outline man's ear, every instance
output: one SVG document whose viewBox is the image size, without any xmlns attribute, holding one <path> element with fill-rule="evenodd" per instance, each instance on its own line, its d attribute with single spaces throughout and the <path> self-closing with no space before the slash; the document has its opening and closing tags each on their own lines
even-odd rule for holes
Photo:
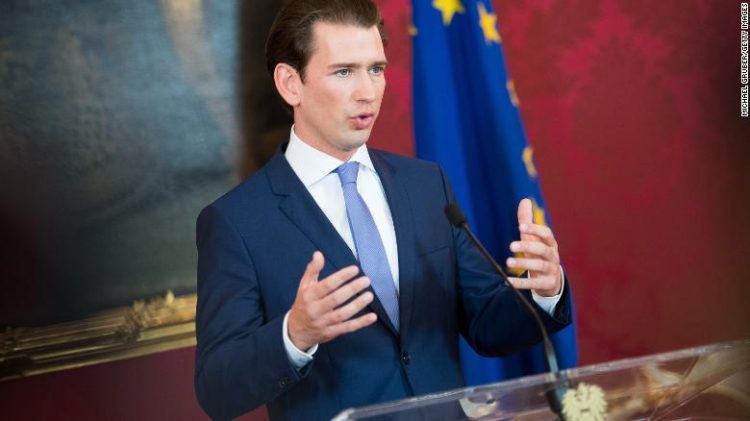
<svg viewBox="0 0 750 421">
<path fill-rule="evenodd" d="M 278 63 L 275 68 L 273 75 L 276 88 L 279 93 L 288 104 L 293 107 L 299 104 L 302 98 L 301 88 L 302 82 L 299 72 L 291 66 L 285 63 Z"/>
</svg>

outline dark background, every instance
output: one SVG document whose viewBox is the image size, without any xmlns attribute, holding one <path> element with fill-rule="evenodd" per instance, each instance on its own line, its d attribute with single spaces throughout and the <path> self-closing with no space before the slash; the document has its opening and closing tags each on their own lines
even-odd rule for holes
<svg viewBox="0 0 750 421">
<path fill-rule="evenodd" d="M 30 326 L 77 318 L 110 307 L 130 304 L 133 300 L 163 294 L 168 288 L 177 293 L 195 292 L 194 222 L 200 209 L 253 171 L 271 153 L 288 126 L 289 117 L 278 104 L 262 58 L 264 37 L 276 8 L 276 2 L 125 1 L 35 0 L 31 1 L 3 1 L 0 10 L 0 277 L 4 289 L 0 297 L 0 326 Z"/>
</svg>

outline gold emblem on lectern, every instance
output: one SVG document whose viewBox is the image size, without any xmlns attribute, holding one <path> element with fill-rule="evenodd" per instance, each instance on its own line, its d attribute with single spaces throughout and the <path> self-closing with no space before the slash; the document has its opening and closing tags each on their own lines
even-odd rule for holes
<svg viewBox="0 0 750 421">
<path fill-rule="evenodd" d="M 566 420 L 573 421 L 601 421 L 605 420 L 607 409 L 607 404 L 604 392 L 599 386 L 580 383 L 577 388 L 568 390 L 564 395 L 562 404 L 563 408 L 563 414 Z"/>
</svg>

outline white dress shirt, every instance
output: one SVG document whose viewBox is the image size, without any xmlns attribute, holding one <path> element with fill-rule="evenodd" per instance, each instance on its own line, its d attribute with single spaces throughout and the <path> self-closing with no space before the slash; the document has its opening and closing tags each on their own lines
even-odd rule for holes
<svg viewBox="0 0 750 421">
<path fill-rule="evenodd" d="M 356 257 L 356 249 L 348 220 L 342 187 L 338 175 L 332 172 L 345 162 L 333 157 L 310 146 L 299 138 L 292 127 L 285 156 L 292 169 L 305 186 L 315 201 Z M 382 240 L 396 288 L 399 289 L 398 247 L 391 213 L 382 184 L 371 161 L 366 145 L 362 145 L 349 160 L 360 163 L 357 181 L 357 189 L 370 211 Z M 283 321 L 283 339 L 288 356 L 295 367 L 301 368 L 312 360 L 318 344 L 306 351 L 299 350 L 292 342 L 288 334 L 288 311 Z M 562 294 L 562 289 L 559 295 L 552 297 L 543 297 L 533 293 L 534 301 L 551 315 Z"/>
</svg>

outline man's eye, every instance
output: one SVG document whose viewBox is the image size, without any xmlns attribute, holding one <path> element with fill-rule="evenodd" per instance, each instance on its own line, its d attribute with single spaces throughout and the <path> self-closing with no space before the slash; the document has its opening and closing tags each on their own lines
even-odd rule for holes
<svg viewBox="0 0 750 421">
<path fill-rule="evenodd" d="M 370 73 L 374 75 L 378 75 L 383 73 L 384 71 L 384 67 L 382 66 L 375 66 L 370 69 Z"/>
<path fill-rule="evenodd" d="M 351 71 L 350 69 L 346 68 L 342 69 L 340 69 L 336 71 L 336 75 L 344 77 L 350 75 Z"/>
</svg>

